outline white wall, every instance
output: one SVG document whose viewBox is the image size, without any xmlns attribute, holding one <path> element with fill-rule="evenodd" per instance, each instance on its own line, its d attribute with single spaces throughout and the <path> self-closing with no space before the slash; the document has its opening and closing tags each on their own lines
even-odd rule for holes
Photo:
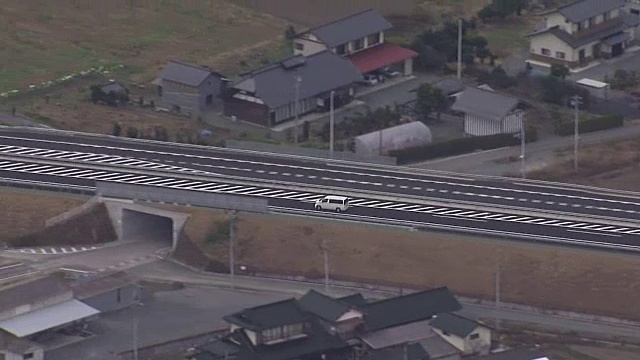
<svg viewBox="0 0 640 360">
<path fill-rule="evenodd" d="M 294 55 L 298 55 L 301 54 L 305 56 L 309 56 L 323 51 L 328 48 L 322 43 L 316 40 L 301 38 L 297 38 L 293 40 L 294 44 Z M 300 44 L 304 47 L 301 51 L 296 48 L 296 44 Z"/>
<path fill-rule="evenodd" d="M 23 354 L 17 354 L 12 352 L 6 351 L 0 351 L 0 354 L 4 354 L 6 360 L 23 360 L 25 354 L 33 353 L 33 360 L 44 360 L 44 351 L 43 349 L 38 347 L 34 347 L 34 348 L 28 350 Z"/>
<path fill-rule="evenodd" d="M 481 136 L 499 134 L 503 133 L 507 134 L 518 133 L 521 131 L 524 113 L 522 110 L 518 110 L 514 113 L 507 116 L 501 121 L 487 119 L 469 114 L 465 114 L 464 119 L 464 127 L 466 135 Z"/>
<path fill-rule="evenodd" d="M 535 35 L 530 38 L 530 53 L 566 61 L 577 61 L 577 51 L 575 51 L 568 45 L 550 33 L 544 33 L 546 34 Z M 566 58 L 562 59 L 556 57 L 556 52 L 563 52 Z M 543 48 L 550 49 L 550 55 L 545 55 L 541 52 Z"/>
</svg>

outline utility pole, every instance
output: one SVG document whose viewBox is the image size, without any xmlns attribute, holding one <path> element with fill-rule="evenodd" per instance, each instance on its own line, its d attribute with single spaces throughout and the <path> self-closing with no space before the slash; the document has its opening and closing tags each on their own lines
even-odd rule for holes
<svg viewBox="0 0 640 360">
<path fill-rule="evenodd" d="M 136 285 L 135 290 L 134 298 L 134 302 L 132 310 L 133 310 L 132 318 L 133 322 L 133 335 L 132 333 L 133 341 L 133 360 L 139 360 L 138 349 L 138 320 L 136 314 L 136 309 L 139 303 L 139 289 Z"/>
<path fill-rule="evenodd" d="M 521 152 L 520 156 L 521 162 L 521 176 L 524 180 L 526 177 L 526 166 L 525 153 L 526 135 L 525 130 L 526 132 L 525 125 L 524 117 L 523 115 L 521 122 Z"/>
<path fill-rule="evenodd" d="M 462 70 L 462 36 L 463 20 L 461 17 L 458 21 L 458 39 L 457 70 L 457 78 L 461 80 Z"/>
<path fill-rule="evenodd" d="M 333 89 L 330 93 L 330 156 L 333 157 L 334 149 L 334 98 L 335 92 Z"/>
<path fill-rule="evenodd" d="M 578 171 L 578 159 L 579 137 L 579 105 L 581 104 L 582 98 L 578 95 L 574 95 L 571 99 L 571 103 L 574 107 L 574 171 Z"/>
<path fill-rule="evenodd" d="M 329 269 L 328 248 L 328 243 L 326 239 L 322 241 L 321 248 L 323 252 L 324 271 L 325 279 L 325 294 L 329 294 Z"/>
<path fill-rule="evenodd" d="M 230 282 L 230 286 L 233 290 L 235 287 L 235 283 L 234 279 L 235 271 L 235 230 L 236 210 L 228 210 L 229 218 L 229 266 Z"/>
<path fill-rule="evenodd" d="M 495 287 L 496 295 L 495 293 L 496 305 L 496 316 L 495 320 L 496 324 L 496 329 L 499 333 L 500 329 L 500 313 L 499 315 L 500 307 L 500 286 L 501 264 L 501 249 L 498 249 L 497 262 L 495 278 Z"/>
<path fill-rule="evenodd" d="M 299 89 L 301 81 L 300 75 L 299 77 L 298 74 L 295 78 L 295 101 L 294 107 L 295 115 L 295 122 L 294 126 L 295 132 L 294 140 L 297 145 L 299 141 Z"/>
</svg>

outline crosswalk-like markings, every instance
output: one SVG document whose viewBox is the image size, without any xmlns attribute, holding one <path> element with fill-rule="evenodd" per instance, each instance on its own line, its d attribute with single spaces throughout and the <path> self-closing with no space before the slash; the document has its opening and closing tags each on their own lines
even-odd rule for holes
<svg viewBox="0 0 640 360">
<path fill-rule="evenodd" d="M 313 202 L 324 195 L 319 194 L 229 184 L 211 183 L 182 179 L 164 178 L 149 175 L 127 174 L 66 167 L 4 161 L 0 161 L 0 170 L 58 176 L 144 185 L 198 191 L 218 193 L 231 193 L 241 195 L 288 199 L 307 202 Z M 484 212 L 474 210 L 427 206 L 366 199 L 350 199 L 351 206 L 400 211 L 425 213 L 483 220 L 504 221 L 540 225 L 606 232 L 621 234 L 640 234 L 640 229 L 636 229 L 578 222 L 556 220 L 552 219 Z M 84 247 L 64 249 L 22 249 L 24 253 L 43 254 L 71 253 L 93 249 Z M 0 151 L 8 152 L 6 147 L 0 147 Z"/>
</svg>

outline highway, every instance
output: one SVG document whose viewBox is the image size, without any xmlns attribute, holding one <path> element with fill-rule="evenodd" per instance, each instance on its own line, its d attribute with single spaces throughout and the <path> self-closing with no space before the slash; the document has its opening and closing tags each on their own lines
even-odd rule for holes
<svg viewBox="0 0 640 360">
<path fill-rule="evenodd" d="M 341 220 L 386 224 L 406 227 L 415 230 L 433 230 L 461 232 L 575 245 L 613 248 L 634 251 L 640 250 L 640 226 L 616 226 L 604 221 L 567 221 L 537 214 L 525 216 L 490 210 L 472 210 L 451 206 L 430 206 L 410 201 L 392 201 L 366 196 L 351 199 L 352 208 L 344 214 L 316 211 L 313 207 L 314 201 L 325 194 L 317 191 L 305 191 L 267 186 L 257 186 L 241 185 L 231 182 L 208 180 L 209 176 L 187 169 L 178 168 L 176 173 L 166 174 L 162 169 L 133 172 L 123 168 L 99 167 L 60 161 L 47 165 L 40 162 L 23 160 L 19 161 L 0 160 L 0 178 L 55 184 L 65 187 L 94 188 L 96 180 L 202 192 L 262 197 L 267 198 L 272 211 L 296 215 L 321 216 Z"/>
<path fill-rule="evenodd" d="M 367 193 L 383 193 L 409 199 L 425 199 L 455 203 L 465 203 L 498 208 L 515 208 L 538 212 L 578 214 L 588 216 L 636 221 L 640 220 L 640 195 L 590 188 L 513 179 L 478 177 L 455 174 L 416 172 L 404 168 L 342 163 L 324 160 L 268 154 L 248 151 L 237 151 L 221 148 L 209 148 L 152 142 L 135 141 L 120 138 L 88 136 L 58 132 L 0 128 L 0 155 L 18 156 L 135 168 L 197 173 L 232 179 L 237 177 L 248 178 L 267 183 L 291 183 L 326 187 L 331 189 Z"/>
</svg>

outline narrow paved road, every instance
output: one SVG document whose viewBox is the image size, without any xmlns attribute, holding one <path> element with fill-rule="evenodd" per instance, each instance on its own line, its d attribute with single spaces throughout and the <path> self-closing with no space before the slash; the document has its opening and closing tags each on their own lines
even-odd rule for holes
<svg viewBox="0 0 640 360">
<path fill-rule="evenodd" d="M 587 318 L 565 317 L 539 311 L 510 308 L 504 303 L 498 312 L 492 305 L 482 305 L 471 299 L 461 299 L 464 309 L 462 313 L 467 316 L 477 319 L 483 319 L 498 318 L 504 321 L 533 324 L 539 328 L 563 332 L 568 332 L 600 338 L 611 339 L 632 338 L 636 341 L 640 334 L 640 324 L 622 321 L 614 322 L 610 319 L 597 321 Z M 230 288 L 230 279 L 228 275 L 198 273 L 176 264 L 167 261 L 143 265 L 129 271 L 139 277 L 150 280 L 177 282 L 194 285 Z M 269 293 L 284 293 L 299 296 L 305 293 L 310 289 L 324 291 L 324 286 L 317 284 L 305 282 L 251 277 L 245 276 L 236 276 L 233 282 L 236 290 L 250 290 Z M 387 297 L 395 292 L 398 294 L 403 290 L 387 288 L 344 284 L 330 286 L 329 293 L 333 296 L 342 296 L 358 292 L 368 297 L 374 298 Z"/>
<path fill-rule="evenodd" d="M 418 163 L 411 166 L 426 169 L 479 175 L 498 176 L 519 176 L 521 172 L 521 163 L 519 159 L 521 151 L 520 145 L 511 147 L 479 152 Z M 568 149 L 570 155 L 573 144 L 573 136 L 564 137 L 554 136 L 534 143 L 527 144 L 525 148 L 526 171 L 533 171 L 544 167 L 558 160 L 558 151 Z M 580 135 L 580 145 L 595 144 L 606 141 L 640 138 L 640 124 L 632 124 L 621 128 L 601 131 Z M 512 162 L 505 162 L 509 158 Z"/>
</svg>

